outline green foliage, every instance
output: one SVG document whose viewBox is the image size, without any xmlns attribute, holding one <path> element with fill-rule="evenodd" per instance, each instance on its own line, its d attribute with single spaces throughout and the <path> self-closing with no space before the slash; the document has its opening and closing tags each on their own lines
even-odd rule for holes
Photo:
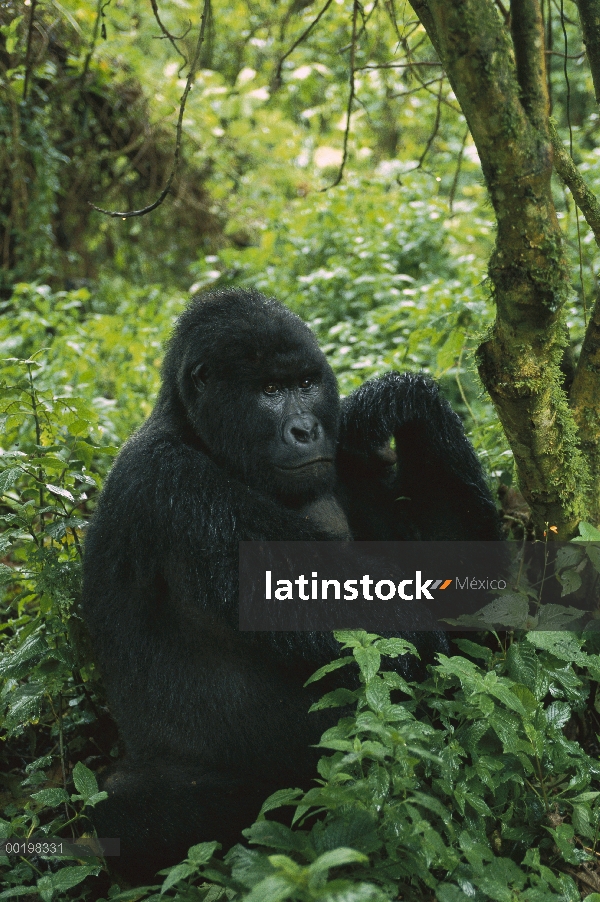
<svg viewBox="0 0 600 902">
<path fill-rule="evenodd" d="M 310 681 L 347 665 L 359 672 L 359 687 L 330 693 L 314 707 L 353 705 L 354 710 L 322 736 L 318 786 L 304 793 L 298 790 L 281 791 L 267 801 L 256 823 L 244 832 L 248 845 L 235 846 L 223 859 L 213 857 L 215 843 L 192 847 L 185 862 L 168 870 L 159 893 L 178 900 L 213 898 L 203 880 L 224 887 L 224 898 L 246 902 L 293 900 L 299 902 L 375 901 L 434 898 L 442 902 L 580 900 L 575 880 L 560 870 L 578 868 L 594 858 L 600 819 L 600 765 L 565 735 L 564 727 L 585 709 L 591 683 L 600 676 L 600 655 L 586 650 L 586 640 L 571 633 L 531 633 L 494 652 L 469 640 L 458 641 L 465 657 L 441 657 L 427 681 L 419 687 L 382 668 L 382 659 L 414 651 L 408 642 L 356 631 L 335 634 L 348 655 L 322 668 Z M 283 805 L 295 809 L 291 827 L 266 819 L 265 814 Z"/>
<path fill-rule="evenodd" d="M 459 643 L 464 657 L 442 658 L 423 685 L 409 684 L 381 664 L 386 657 L 410 652 L 407 643 L 358 632 L 337 635 L 347 653 L 312 677 L 350 666 L 359 680 L 324 696 L 314 708 L 345 708 L 344 718 L 323 736 L 317 784 L 307 792 L 283 789 L 266 802 L 258 821 L 247 829 L 246 842 L 221 857 L 213 842 L 193 848 L 156 890 L 111 891 L 109 899 L 167 898 L 216 900 L 392 900 L 400 890 L 406 900 L 513 899 L 575 899 L 574 874 L 593 856 L 598 829 L 599 767 L 573 737 L 595 704 L 595 685 L 600 676 L 597 634 L 527 633 L 496 649 L 465 640 Z M 100 798 L 93 774 L 81 762 L 99 751 L 110 761 L 111 741 L 103 740 L 102 695 L 78 615 L 81 534 L 116 447 L 147 414 L 158 383 L 160 348 L 183 301 L 151 287 L 145 295 L 116 281 L 94 297 L 86 290 L 53 293 L 44 287 L 19 285 L 0 324 L 0 346 L 5 358 L 0 403 L 4 439 L 0 465 L 4 653 L 0 666 L 4 760 L 12 791 L 1 799 L 0 829 L 7 837 L 69 835 L 67 824 L 86 830 L 85 811 Z M 5 892 L 77 899 L 93 892 L 98 863 L 10 860 Z M 486 300 L 463 290 L 463 306 L 456 313 L 451 304 L 452 288 L 426 274 L 411 276 L 408 313 L 417 323 L 405 342 L 420 328 L 434 338 L 431 316 L 468 336 Z M 581 528 L 585 545 L 572 544 L 558 568 L 561 575 L 596 564 L 593 527 Z M 390 305 L 366 302 L 364 311 L 348 322 L 372 322 L 385 314 L 393 335 Z M 421 338 L 412 345 L 416 357 L 436 367 L 439 351 Z M 298 280 L 293 302 L 307 315 L 306 283 Z M 287 825 L 267 819 L 279 807 L 294 812 Z M 386 279 L 390 271 L 373 263 L 376 278 Z M 382 339 L 379 354 L 392 353 Z"/>
</svg>

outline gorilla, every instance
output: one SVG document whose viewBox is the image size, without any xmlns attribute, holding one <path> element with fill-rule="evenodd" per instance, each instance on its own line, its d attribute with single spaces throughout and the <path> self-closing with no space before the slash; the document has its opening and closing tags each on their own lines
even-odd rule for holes
<svg viewBox="0 0 600 902">
<path fill-rule="evenodd" d="M 310 747 L 331 724 L 332 712 L 306 713 L 315 696 L 302 685 L 316 669 L 339 655 L 339 646 L 331 633 L 238 631 L 238 542 L 250 540 L 426 540 L 499 538 L 497 515 L 479 463 L 458 419 L 429 377 L 393 372 L 364 384 L 340 404 L 335 377 L 309 328 L 283 305 L 252 290 L 228 289 L 196 297 L 178 320 L 165 356 L 160 393 L 151 417 L 123 447 L 105 484 L 85 542 L 83 610 L 126 755 L 103 783 L 109 797 L 93 810 L 98 836 L 121 838 L 121 856 L 116 869 L 131 881 L 148 880 L 158 869 L 180 861 L 194 842 L 219 840 L 225 849 L 241 839 L 241 830 L 253 822 L 265 798 L 278 788 L 310 785 L 318 753 Z M 431 615 L 413 604 L 409 637 L 427 661 L 448 646 L 444 634 L 431 630 Z"/>
</svg>

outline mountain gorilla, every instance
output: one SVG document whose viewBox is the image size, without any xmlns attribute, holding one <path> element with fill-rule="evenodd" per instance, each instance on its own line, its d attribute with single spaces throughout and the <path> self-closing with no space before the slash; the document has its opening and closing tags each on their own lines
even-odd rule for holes
<svg viewBox="0 0 600 902">
<path fill-rule="evenodd" d="M 180 318 L 166 354 L 158 403 L 148 421 L 124 446 L 107 481 L 88 532 L 85 549 L 84 610 L 126 755 L 104 784 L 109 797 L 95 808 L 94 819 L 99 836 L 121 837 L 120 871 L 131 880 L 148 879 L 157 869 L 179 861 L 193 843 L 218 839 L 227 849 L 253 820 L 266 796 L 278 788 L 309 784 L 315 772 L 315 744 L 331 720 L 331 712 L 306 713 L 313 697 L 302 685 L 319 666 L 340 655 L 338 644 L 329 633 L 242 633 L 237 630 L 238 543 L 243 540 L 304 540 L 497 539 L 496 512 L 478 462 L 459 421 L 430 378 L 393 373 L 366 383 L 340 405 L 335 376 L 307 326 L 282 305 L 255 292 L 232 288 L 195 298 Z M 408 633 L 426 660 L 447 647 L 443 633 Z M 414 605 L 409 625 L 415 630 L 431 628 L 431 615 Z"/>
</svg>

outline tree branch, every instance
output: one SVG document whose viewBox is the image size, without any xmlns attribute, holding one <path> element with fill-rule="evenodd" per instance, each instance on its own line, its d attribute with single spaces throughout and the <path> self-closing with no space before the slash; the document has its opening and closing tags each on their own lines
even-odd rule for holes
<svg viewBox="0 0 600 902">
<path fill-rule="evenodd" d="M 182 138 L 182 126 L 187 98 L 190 92 L 204 41 L 205 33 L 211 17 L 211 0 L 204 0 L 200 29 L 198 39 L 183 94 L 181 99 L 176 131 L 176 143 L 172 168 L 164 188 L 157 199 L 151 204 L 139 210 L 121 212 L 107 210 L 90 203 L 93 209 L 110 217 L 125 219 L 144 215 L 151 212 L 163 203 L 169 192 L 177 171 L 180 159 Z"/>
<path fill-rule="evenodd" d="M 550 135 L 554 151 L 554 165 L 557 173 L 570 190 L 574 200 L 581 211 L 594 235 L 597 244 L 600 248 L 600 205 L 594 193 L 589 189 L 570 155 L 565 148 L 553 121 L 549 120 Z"/>
<path fill-rule="evenodd" d="M 354 0 L 353 7 L 352 36 L 350 59 L 349 64 L 349 93 L 347 105 L 347 119 L 344 133 L 343 150 L 343 155 L 337 177 L 331 185 L 321 189 L 321 191 L 325 191 L 337 186 L 342 180 L 347 159 L 349 135 L 351 124 L 351 117 L 355 94 L 355 64 L 357 33 L 357 19 L 359 7 L 359 0 Z"/>
<path fill-rule="evenodd" d="M 477 148 L 498 225 L 495 249 L 490 261 L 489 273 L 496 303 L 496 322 L 478 351 L 479 373 L 497 411 L 515 457 L 521 489 L 532 510 L 539 534 L 556 525 L 559 538 L 570 538 L 586 510 L 586 489 L 589 479 L 586 459 L 579 448 L 576 423 L 562 387 L 561 369 L 565 330 L 562 310 L 571 284 L 551 189 L 553 151 L 543 114 L 547 109 L 544 44 L 538 0 L 520 0 L 527 30 L 535 46 L 521 45 L 517 36 L 519 60 L 516 64 L 512 43 L 493 0 L 411 0 L 430 36 L 456 95 Z"/>
<path fill-rule="evenodd" d="M 545 130 L 549 111 L 547 88 L 543 21 L 538 0 L 511 0 L 511 29 L 517 68 L 517 76 L 522 92 L 522 101 L 526 111 L 534 127 Z"/>
<path fill-rule="evenodd" d="M 600 105 L 600 0 L 575 0 L 579 13 L 582 29 L 584 42 L 592 75 L 596 100 Z"/>
<path fill-rule="evenodd" d="M 163 36 L 169 41 L 177 54 L 182 57 L 184 66 L 187 64 L 187 59 L 183 53 L 179 48 L 177 44 L 177 41 L 182 39 L 188 32 L 191 24 L 183 35 L 179 38 L 171 34 L 164 25 L 160 17 L 157 2 L 157 0 L 150 0 L 154 16 Z"/>
<path fill-rule="evenodd" d="M 272 83 L 275 88 L 279 87 L 281 82 L 281 75 L 283 63 L 293 52 L 307 37 L 320 20 L 330 6 L 333 0 L 327 0 L 327 1 L 316 17 L 302 33 L 285 54 L 280 58 Z"/>
</svg>

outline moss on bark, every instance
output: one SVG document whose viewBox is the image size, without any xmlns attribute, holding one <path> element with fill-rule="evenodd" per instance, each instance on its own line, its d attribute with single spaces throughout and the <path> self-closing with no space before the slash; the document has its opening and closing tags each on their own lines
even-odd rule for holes
<svg viewBox="0 0 600 902">
<path fill-rule="evenodd" d="M 500 19 L 492 0 L 414 0 L 413 4 L 439 54 L 468 123 L 479 154 L 498 225 L 496 246 L 488 267 L 498 314 L 490 334 L 479 350 L 479 373 L 494 403 L 515 457 L 521 489 L 532 510 L 538 533 L 554 525 L 560 538 L 570 538 L 582 518 L 588 515 L 585 490 L 590 480 L 587 462 L 578 444 L 577 424 L 562 387 L 561 361 L 565 342 L 565 326 L 562 311 L 570 286 L 550 184 L 554 158 L 549 129 L 543 29 L 538 0 L 518 0 L 513 9 L 518 34 L 513 41 Z"/>
</svg>

